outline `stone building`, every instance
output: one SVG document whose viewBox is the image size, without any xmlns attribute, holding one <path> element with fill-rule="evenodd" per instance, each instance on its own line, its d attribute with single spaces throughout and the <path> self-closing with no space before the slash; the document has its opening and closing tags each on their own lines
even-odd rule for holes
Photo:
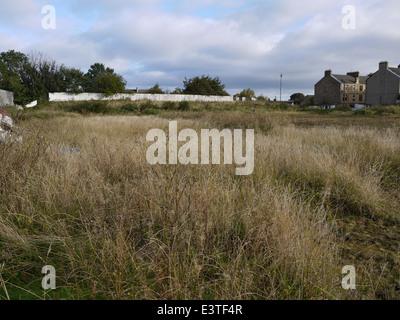
<svg viewBox="0 0 400 320">
<path fill-rule="evenodd" d="M 9 91 L 3 90 L 0 89 L 0 106 L 13 106 L 14 104 L 14 93 Z"/>
<path fill-rule="evenodd" d="M 379 70 L 373 74 L 368 77 L 367 82 L 366 103 L 369 105 L 393 105 L 399 103 L 400 97 L 400 65 L 396 68 L 390 68 L 388 62 L 381 62 L 379 65 Z"/>
<path fill-rule="evenodd" d="M 324 77 L 315 85 L 315 104 L 320 105 L 346 105 L 353 106 L 356 104 L 366 104 L 366 81 L 367 77 L 361 76 L 359 72 L 350 72 L 345 75 L 340 75 L 332 74 L 332 70 L 327 70 Z"/>
</svg>

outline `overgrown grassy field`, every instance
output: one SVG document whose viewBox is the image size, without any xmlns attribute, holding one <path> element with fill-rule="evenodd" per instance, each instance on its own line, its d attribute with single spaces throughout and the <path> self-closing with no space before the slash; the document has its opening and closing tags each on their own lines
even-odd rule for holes
<svg viewBox="0 0 400 320">
<path fill-rule="evenodd" d="M 396 299 L 400 298 L 400 230 L 398 226 L 400 209 L 400 113 L 397 107 L 354 112 L 346 110 L 332 111 L 305 111 L 260 103 L 193 104 L 189 105 L 121 102 L 99 103 L 47 104 L 22 114 L 11 111 L 21 127 L 24 143 L 0 143 L 0 299 Z M 255 129 L 255 170 L 251 176 L 235 176 L 235 166 L 213 165 L 185 166 L 181 165 L 151 166 L 146 162 L 146 134 L 150 129 L 159 128 L 167 132 L 169 120 L 177 120 L 179 129 Z M 53 265 L 57 272 L 57 290 L 44 292 L 41 286 L 44 265 Z M 357 290 L 342 290 L 342 267 L 353 264 L 357 271 Z"/>
</svg>

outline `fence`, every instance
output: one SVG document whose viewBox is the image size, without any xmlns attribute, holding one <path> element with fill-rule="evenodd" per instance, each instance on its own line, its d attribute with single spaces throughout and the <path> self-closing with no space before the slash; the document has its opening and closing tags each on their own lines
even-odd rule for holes
<svg viewBox="0 0 400 320">
<path fill-rule="evenodd" d="M 141 100 L 164 101 L 171 101 L 175 102 L 188 101 L 215 102 L 229 102 L 233 101 L 233 96 L 214 96 L 192 95 L 161 94 L 117 94 L 106 98 L 103 94 L 95 93 L 82 93 L 78 94 L 66 93 L 49 93 L 49 100 L 55 102 L 78 101 L 103 100 L 103 101 L 118 100 L 126 100 L 137 101 Z"/>
</svg>

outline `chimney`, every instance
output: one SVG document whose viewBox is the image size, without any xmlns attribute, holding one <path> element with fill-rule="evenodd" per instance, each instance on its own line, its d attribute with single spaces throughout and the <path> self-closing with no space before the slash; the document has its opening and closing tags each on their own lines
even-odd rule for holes
<svg viewBox="0 0 400 320">
<path fill-rule="evenodd" d="M 355 78 L 359 78 L 360 74 L 360 72 L 356 71 L 358 72 L 350 72 L 346 74 Z"/>
<path fill-rule="evenodd" d="M 386 71 L 389 67 L 389 63 L 386 61 L 382 62 L 380 62 L 379 66 L 379 70 Z"/>
<path fill-rule="evenodd" d="M 326 70 L 325 73 L 325 77 L 329 77 L 332 76 L 332 70 Z"/>
<path fill-rule="evenodd" d="M 400 63 L 398 66 L 399 70 L 400 68 Z"/>
</svg>

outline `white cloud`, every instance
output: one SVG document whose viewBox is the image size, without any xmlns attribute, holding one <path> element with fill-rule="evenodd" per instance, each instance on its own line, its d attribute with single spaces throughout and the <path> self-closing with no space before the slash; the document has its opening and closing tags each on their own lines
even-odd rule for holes
<svg viewBox="0 0 400 320">
<path fill-rule="evenodd" d="M 0 52 L 11 48 L 26 52 L 37 49 L 54 58 L 59 62 L 86 70 L 93 62 L 101 61 L 124 75 L 131 87 L 152 85 L 158 81 L 162 87 L 180 86 L 185 76 L 204 74 L 219 76 L 229 89 L 253 87 L 260 93 L 279 93 L 279 74 L 284 72 L 285 90 L 289 96 L 294 90 L 312 94 L 314 84 L 322 77 L 325 69 L 332 68 L 337 74 L 359 69 L 364 75 L 376 70 L 380 60 L 387 60 L 397 66 L 400 62 L 398 55 L 400 47 L 400 13 L 397 0 L 353 0 L 357 15 L 357 30 L 344 30 L 341 25 L 343 6 L 349 4 L 347 0 L 331 1 L 300 1 L 289 0 L 275 1 L 255 0 L 251 1 L 227 0 L 164 1 L 160 0 L 141 1 L 122 0 L 52 1 L 57 10 L 57 30 L 45 31 L 40 28 L 41 8 L 47 1 L 22 0 L 18 1 L 3 0 L 0 15 Z"/>
</svg>

